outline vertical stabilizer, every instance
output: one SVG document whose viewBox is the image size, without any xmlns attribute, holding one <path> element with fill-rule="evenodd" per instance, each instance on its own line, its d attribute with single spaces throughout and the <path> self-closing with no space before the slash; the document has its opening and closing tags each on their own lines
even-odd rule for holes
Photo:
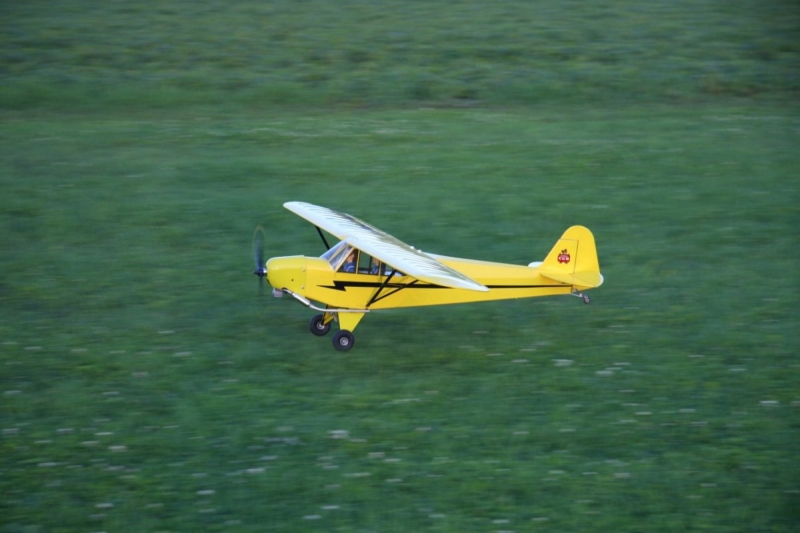
<svg viewBox="0 0 800 533">
<path fill-rule="evenodd" d="M 603 279 L 599 269 L 599 264 L 593 235 L 588 228 L 581 226 L 573 226 L 565 231 L 540 266 L 540 273 L 549 278 L 564 283 L 568 283 L 577 288 L 589 288 L 601 286 Z"/>
</svg>

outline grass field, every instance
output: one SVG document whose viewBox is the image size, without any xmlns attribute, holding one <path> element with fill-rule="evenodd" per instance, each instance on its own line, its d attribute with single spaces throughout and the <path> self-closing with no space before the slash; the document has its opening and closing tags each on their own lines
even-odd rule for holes
<svg viewBox="0 0 800 533">
<path fill-rule="evenodd" d="M 800 8 L 791 0 L 739 0 L 720 5 L 716 0 L 677 0 L 670 2 L 615 1 L 509 0 L 489 3 L 472 0 L 391 2 L 314 0 L 257 2 L 220 0 L 111 1 L 89 6 L 78 0 L 6 3 L 0 9 L 5 21 L 0 33 L 3 84 L 0 93 L 4 107 L 110 107 L 163 108 L 207 102 L 222 106 L 237 102 L 259 107 L 275 105 L 330 105 L 383 106 L 422 101 L 464 106 L 484 101 L 503 105 L 548 103 L 554 100 L 573 103 L 670 102 L 713 97 L 795 96 L 800 92 Z"/>
<path fill-rule="evenodd" d="M 87 10 L 72 2 L 4 5 L 0 152 L 0 532 L 79 531 L 438 531 L 791 532 L 800 524 L 800 411 L 798 202 L 797 9 L 789 3 L 709 2 L 581 4 L 501 2 L 481 10 L 473 3 L 405 3 L 388 13 L 377 4 L 348 1 L 347 20 L 338 27 L 336 3 L 254 3 L 104 3 Z M 315 229 L 280 206 L 301 199 L 349 212 L 426 251 L 522 264 L 542 259 L 566 226 L 583 223 L 594 231 L 605 281 L 588 307 L 572 297 L 373 313 L 357 328 L 357 347 L 343 355 L 306 330 L 311 313 L 293 302 L 259 295 L 249 248 L 256 223 L 268 228 L 268 255 L 322 253 Z M 241 50 L 269 59 L 260 72 Z M 551 83 L 525 82 L 537 71 Z M 544 53 L 570 49 L 576 54 L 561 58 Z M 170 53 L 147 61 L 163 45 Z"/>
</svg>

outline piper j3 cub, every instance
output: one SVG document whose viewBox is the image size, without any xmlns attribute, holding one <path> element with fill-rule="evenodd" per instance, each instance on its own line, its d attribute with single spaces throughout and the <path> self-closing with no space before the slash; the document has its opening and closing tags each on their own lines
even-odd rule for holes
<svg viewBox="0 0 800 533">
<path fill-rule="evenodd" d="M 332 337 L 336 350 L 345 351 L 354 347 L 353 331 L 366 313 L 384 309 L 572 294 L 588 304 L 590 299 L 583 292 L 603 284 L 593 234 L 584 226 L 573 226 L 566 230 L 543 261 L 524 266 L 442 256 L 423 252 L 348 214 L 303 202 L 288 202 L 283 205 L 315 226 L 327 249 L 320 257 L 293 256 L 273 258 L 264 263 L 264 229 L 257 227 L 254 237 L 255 273 L 262 284 L 265 276 L 276 298 L 287 294 L 305 306 L 320 312 L 310 320 L 310 330 L 314 335 L 323 336 L 329 332 L 333 321 L 338 321 L 339 329 Z M 333 246 L 329 246 L 322 229 L 341 240 Z"/>
</svg>

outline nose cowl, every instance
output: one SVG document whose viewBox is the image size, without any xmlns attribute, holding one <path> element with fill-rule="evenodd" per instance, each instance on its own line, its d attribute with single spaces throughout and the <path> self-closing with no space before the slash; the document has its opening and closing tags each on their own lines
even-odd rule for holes
<svg viewBox="0 0 800 533">
<path fill-rule="evenodd" d="M 302 256 L 291 256 L 289 257 L 283 257 L 273 258 L 266 262 L 267 278 L 268 282 L 274 289 L 281 290 L 285 289 L 294 293 L 302 295 L 305 289 L 306 273 L 306 258 Z"/>
</svg>

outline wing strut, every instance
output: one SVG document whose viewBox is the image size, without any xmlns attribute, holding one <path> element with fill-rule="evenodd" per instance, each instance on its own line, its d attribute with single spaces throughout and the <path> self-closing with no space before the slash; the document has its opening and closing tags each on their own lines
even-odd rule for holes
<svg viewBox="0 0 800 533">
<path fill-rule="evenodd" d="M 396 287 L 390 292 L 381 296 L 380 295 L 383 290 L 387 287 L 392 278 L 392 275 L 388 275 L 386 279 L 381 285 L 376 292 L 372 297 L 365 307 L 368 308 L 373 304 L 398 292 L 404 289 L 416 284 L 419 280 L 416 279 L 409 283 Z"/>
<path fill-rule="evenodd" d="M 330 250 L 330 246 L 327 241 L 322 231 L 319 226 L 315 226 L 316 229 L 324 244 L 326 248 L 326 250 Z"/>
</svg>

